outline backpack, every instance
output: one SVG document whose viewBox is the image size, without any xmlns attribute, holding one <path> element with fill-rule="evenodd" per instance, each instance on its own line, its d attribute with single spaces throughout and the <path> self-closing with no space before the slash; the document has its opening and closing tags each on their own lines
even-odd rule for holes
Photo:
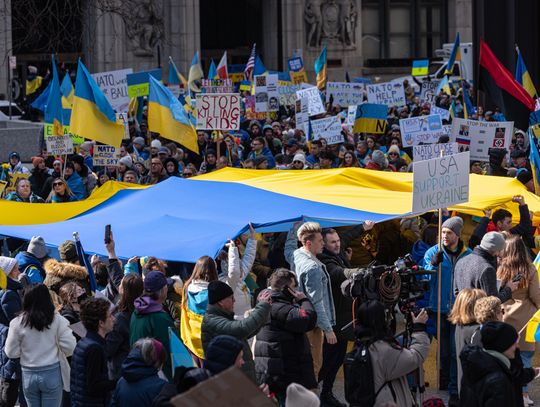
<svg viewBox="0 0 540 407">
<path fill-rule="evenodd" d="M 346 354 L 343 365 L 344 375 L 344 382 L 345 398 L 351 407 L 373 407 L 377 397 L 381 390 L 389 383 L 390 389 L 395 400 L 396 399 L 394 391 L 389 381 L 383 383 L 381 387 L 375 392 L 374 383 L 373 367 L 369 350 L 370 342 L 358 342 L 356 347 L 350 352 Z"/>
</svg>

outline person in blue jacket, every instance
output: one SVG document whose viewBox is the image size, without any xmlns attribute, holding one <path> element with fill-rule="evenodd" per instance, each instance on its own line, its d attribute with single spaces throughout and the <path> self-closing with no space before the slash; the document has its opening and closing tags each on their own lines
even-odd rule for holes
<svg viewBox="0 0 540 407">
<path fill-rule="evenodd" d="M 276 165 L 275 160 L 270 150 L 266 145 L 266 142 L 264 138 L 259 136 L 254 138 L 251 144 L 252 150 L 248 155 L 248 159 L 254 160 L 261 156 L 267 157 L 268 165 L 268 169 L 273 169 Z"/>
<path fill-rule="evenodd" d="M 472 253 L 460 238 L 463 227 L 463 219 L 455 215 L 447 219 L 442 225 L 442 248 L 437 244 L 430 248 L 424 255 L 424 269 L 436 271 L 441 264 L 441 305 L 440 310 L 441 314 L 440 341 L 441 351 L 440 382 L 440 390 L 448 390 L 450 396 L 449 405 L 456 405 L 458 399 L 457 376 L 457 364 L 454 334 L 455 330 L 453 325 L 449 322 L 447 318 L 454 301 L 453 283 L 455 263 L 460 259 Z M 436 321 L 436 317 L 438 309 L 438 276 L 435 274 L 431 276 L 430 283 L 429 314 L 431 319 Z"/>
<path fill-rule="evenodd" d="M 68 161 L 66 164 L 64 172 L 64 177 L 67 182 L 68 186 L 72 192 L 77 198 L 78 200 L 82 200 L 86 198 L 86 190 L 82 179 L 75 170 L 73 163 Z"/>
<path fill-rule="evenodd" d="M 46 273 L 43 267 L 43 264 L 48 257 L 48 251 L 46 247 L 44 239 L 40 236 L 34 236 L 30 241 L 27 250 L 19 252 L 15 257 L 18 263 L 21 274 L 19 280 L 23 285 L 43 283 Z"/>
</svg>

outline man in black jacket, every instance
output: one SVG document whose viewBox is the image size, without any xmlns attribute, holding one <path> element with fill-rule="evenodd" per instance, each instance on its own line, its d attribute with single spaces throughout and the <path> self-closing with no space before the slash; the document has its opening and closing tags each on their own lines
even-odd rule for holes
<svg viewBox="0 0 540 407">
<path fill-rule="evenodd" d="M 335 406 L 340 407 L 345 405 L 335 398 L 332 392 L 333 385 L 338 371 L 342 364 L 346 354 L 348 341 L 355 340 L 351 327 L 342 332 L 343 327 L 352 321 L 352 301 L 341 293 L 341 284 L 360 270 L 351 267 L 350 260 L 352 252 L 348 245 L 350 241 L 358 237 L 363 233 L 372 229 L 375 223 L 371 221 L 367 221 L 355 227 L 340 236 L 335 230 L 330 228 L 323 230 L 324 250 L 317 258 L 325 265 L 330 278 L 336 316 L 336 324 L 333 328 L 337 339 L 337 344 L 330 345 L 325 342 L 323 346 L 323 363 L 319 373 L 318 382 L 322 381 L 321 402 L 323 406 Z"/>
</svg>

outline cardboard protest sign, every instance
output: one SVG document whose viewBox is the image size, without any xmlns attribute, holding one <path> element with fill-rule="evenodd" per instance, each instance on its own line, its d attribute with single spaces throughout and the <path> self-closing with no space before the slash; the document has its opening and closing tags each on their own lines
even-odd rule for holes
<svg viewBox="0 0 540 407">
<path fill-rule="evenodd" d="M 469 170 L 470 156 L 468 152 L 438 158 L 422 161 L 413 161 L 413 196 L 412 211 L 416 213 L 424 212 L 436 209 L 445 208 L 457 204 L 469 201 Z"/>
<path fill-rule="evenodd" d="M 390 106 L 404 106 L 406 103 L 406 99 L 403 84 L 401 81 L 392 81 L 390 82 L 366 85 L 367 93 L 368 103 L 379 104 L 384 104 Z"/>
<path fill-rule="evenodd" d="M 296 128 L 303 130 L 306 135 L 309 129 L 309 114 L 308 107 L 309 103 L 308 98 L 305 97 L 300 99 L 296 100 L 295 105 L 295 116 Z"/>
<path fill-rule="evenodd" d="M 323 105 L 318 88 L 311 85 L 307 85 L 309 86 L 296 92 L 297 99 L 300 99 L 304 97 L 308 97 L 308 106 L 309 116 L 317 115 L 318 114 L 325 113 L 326 111 Z"/>
<path fill-rule="evenodd" d="M 456 154 L 458 153 L 458 144 L 455 142 L 448 143 L 437 143 L 431 144 L 415 145 L 413 148 L 413 161 L 422 161 L 441 157 L 441 151 L 443 152 L 442 156 L 446 156 Z"/>
<path fill-rule="evenodd" d="M 244 100 L 245 106 L 245 115 L 247 119 L 252 120 L 262 120 L 266 119 L 267 115 L 265 112 L 256 112 L 255 109 L 255 104 L 256 104 L 254 95 L 246 95 Z"/>
<path fill-rule="evenodd" d="M 93 150 L 93 166 L 117 166 L 120 158 L 120 148 L 108 145 L 96 145 Z"/>
<path fill-rule="evenodd" d="M 422 143 L 426 144 L 438 142 L 440 136 L 445 134 L 442 124 L 441 117 L 438 115 L 430 115 L 426 116 L 421 116 L 404 119 L 399 120 L 400 127 L 403 145 L 404 147 L 408 147 Z"/>
<path fill-rule="evenodd" d="M 462 150 L 469 150 L 471 160 L 485 161 L 489 161 L 489 156 L 488 152 L 489 148 L 504 148 L 509 150 L 513 131 L 513 122 L 490 122 L 455 118 L 452 123 L 450 140 L 457 142 Z"/>
<path fill-rule="evenodd" d="M 430 114 L 436 114 L 440 115 L 442 120 L 450 120 L 450 111 L 436 106 L 433 104 L 432 103 L 430 110 Z"/>
<path fill-rule="evenodd" d="M 356 105 L 354 106 L 348 106 L 348 108 L 346 122 L 350 129 L 352 130 L 353 127 L 355 122 L 356 114 L 357 110 L 357 106 Z"/>
<path fill-rule="evenodd" d="M 308 83 L 307 73 L 305 71 L 303 63 L 301 56 L 296 56 L 288 60 L 289 71 L 289 75 L 293 84 Z"/>
<path fill-rule="evenodd" d="M 344 139 L 341 133 L 341 123 L 340 119 L 336 116 L 332 116 L 326 118 L 315 120 L 310 121 L 313 134 L 315 140 L 322 138 L 326 139 L 328 145 L 342 143 Z"/>
<path fill-rule="evenodd" d="M 290 85 L 278 86 L 279 104 L 283 106 L 290 106 L 295 105 L 296 99 L 296 92 L 301 89 L 299 85 L 290 84 Z"/>
<path fill-rule="evenodd" d="M 63 134 L 66 135 L 70 135 L 71 138 L 73 142 L 73 145 L 79 145 L 83 143 L 84 142 L 84 138 L 70 132 L 70 128 L 68 125 L 64 125 L 63 128 Z M 53 137 L 53 125 L 49 123 L 44 123 L 44 138 L 46 139 L 49 137 Z"/>
<path fill-rule="evenodd" d="M 162 80 L 162 69 L 154 69 L 154 70 L 138 72 L 129 74 L 126 76 L 127 82 L 128 96 L 129 98 L 133 97 L 146 96 L 149 94 L 149 79 L 150 75 L 160 81 Z M 126 108 L 120 111 L 127 111 L 127 105 Z"/>
<path fill-rule="evenodd" d="M 65 135 L 61 136 L 50 136 L 45 139 L 47 148 L 47 152 L 51 155 L 62 155 L 73 154 L 74 149 L 73 148 L 73 142 L 70 135 Z"/>
<path fill-rule="evenodd" d="M 119 112 L 121 113 L 116 113 L 117 119 L 117 120 L 121 121 L 124 127 L 124 139 L 130 139 L 129 124 L 128 120 L 128 116 L 127 112 Z"/>
<path fill-rule="evenodd" d="M 254 80 L 255 84 L 255 106 L 256 112 L 279 111 L 279 105 L 278 80 L 278 75 L 273 74 L 271 75 L 265 75 L 255 76 Z"/>
<path fill-rule="evenodd" d="M 125 69 L 105 72 L 95 73 L 91 75 L 115 111 L 120 112 L 127 111 L 130 100 L 130 96 L 128 94 L 127 79 L 127 75 L 132 74 L 134 70 L 130 69 Z"/>
<path fill-rule="evenodd" d="M 231 79 L 201 79 L 201 93 L 234 93 L 235 87 Z"/>
<path fill-rule="evenodd" d="M 364 89 L 363 84 L 359 83 L 337 82 L 327 82 L 326 86 L 326 90 L 327 100 L 330 101 L 331 96 L 333 99 L 333 105 L 348 106 L 361 104 L 363 100 L 363 91 Z"/>
<path fill-rule="evenodd" d="M 434 104 L 436 99 L 437 93 L 436 91 L 440 83 L 440 80 L 434 80 L 430 81 L 426 81 L 422 82 L 421 89 L 420 98 L 422 101 Z"/>
<path fill-rule="evenodd" d="M 241 99 L 239 94 L 223 94 L 219 93 L 213 94 L 199 94 L 196 98 L 196 128 L 204 130 L 238 130 L 240 125 L 240 101 Z"/>
<path fill-rule="evenodd" d="M 175 406 L 182 407 L 195 407 L 208 406 L 231 407 L 275 407 L 275 404 L 269 400 L 266 396 L 242 371 L 235 367 L 232 367 L 200 383 L 186 392 L 180 394 L 171 399 L 171 403 Z"/>
</svg>

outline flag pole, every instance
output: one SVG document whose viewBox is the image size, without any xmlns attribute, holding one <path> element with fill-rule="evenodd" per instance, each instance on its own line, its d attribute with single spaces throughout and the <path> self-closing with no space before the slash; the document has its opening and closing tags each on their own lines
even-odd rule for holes
<svg viewBox="0 0 540 407">
<path fill-rule="evenodd" d="M 441 362 L 441 292 L 442 262 L 438 264 L 437 277 L 438 275 L 437 286 L 437 304 L 438 302 L 437 311 L 437 353 L 436 361 L 437 375 L 436 373 L 437 381 L 437 388 L 441 389 L 440 388 L 441 382 L 440 378 Z M 443 252 L 442 243 L 442 208 L 438 208 L 438 244 L 439 252 Z M 440 157 L 444 157 L 444 152 L 442 149 L 440 152 Z"/>
</svg>

